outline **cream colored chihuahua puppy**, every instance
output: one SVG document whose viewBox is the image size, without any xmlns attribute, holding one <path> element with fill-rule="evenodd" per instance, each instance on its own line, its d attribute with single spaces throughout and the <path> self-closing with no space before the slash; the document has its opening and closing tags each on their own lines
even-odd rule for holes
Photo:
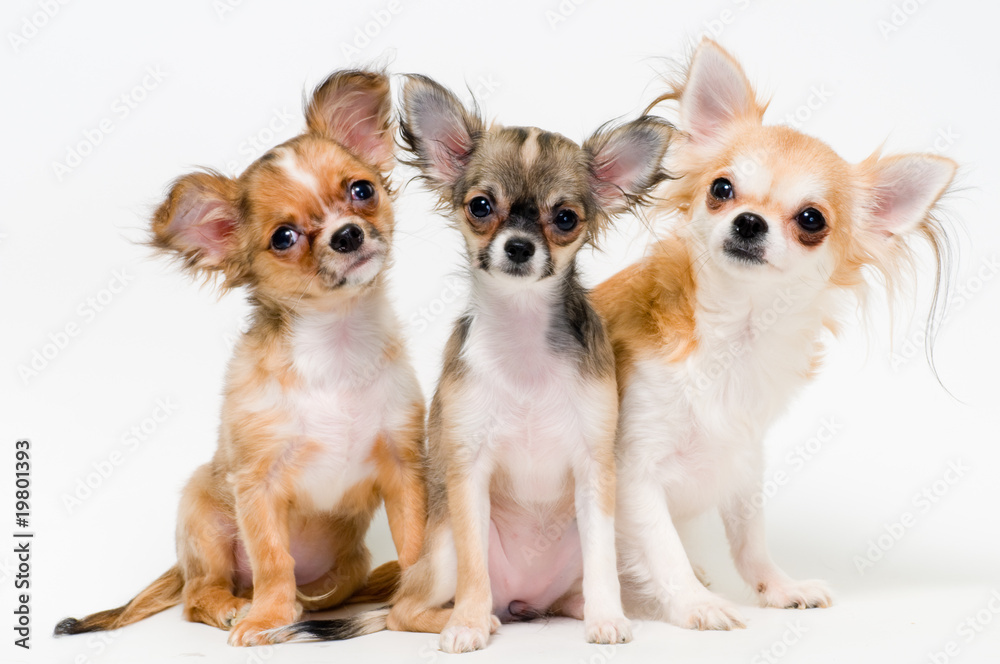
<svg viewBox="0 0 1000 664">
<path fill-rule="evenodd" d="M 441 379 L 429 413 L 429 536 L 419 561 L 405 573 L 392 608 L 338 621 L 304 623 L 283 631 L 283 637 L 346 638 L 384 628 L 441 633 L 440 648 L 448 653 L 482 649 L 499 623 L 552 613 L 583 619 L 588 642 L 617 643 L 631 640 L 630 626 L 622 611 L 614 545 L 615 462 L 613 449 L 618 402 L 612 351 L 605 330 L 577 276 L 575 256 L 617 214 L 628 209 L 664 177 L 660 164 L 672 132 L 669 124 L 648 117 L 597 132 L 581 146 L 562 136 L 534 128 L 489 126 L 440 85 L 424 77 L 410 77 L 405 87 L 403 136 L 417 166 L 466 240 L 471 286 L 470 302 L 447 345 Z"/>
<path fill-rule="evenodd" d="M 864 269 L 875 268 L 892 284 L 911 255 L 910 240 L 923 235 L 940 255 L 947 239 L 930 214 L 956 172 L 953 161 L 929 154 L 873 155 L 859 164 L 849 164 L 820 141 L 787 127 L 762 125 L 764 109 L 738 63 L 715 43 L 707 40 L 698 49 L 682 83 L 659 100 L 678 100 L 680 136 L 672 146 L 667 169 L 678 178 L 663 186 L 663 208 L 679 217 L 677 229 L 654 246 L 645 259 L 596 288 L 595 303 L 608 324 L 616 356 L 621 403 L 618 443 L 619 469 L 617 522 L 619 558 L 629 615 L 657 617 L 688 628 L 721 629 L 744 626 L 735 608 L 697 581 L 674 525 L 716 507 L 721 513 L 737 569 L 765 606 L 806 608 L 830 606 L 831 594 L 823 582 L 793 580 L 772 562 L 766 544 L 763 515 L 752 500 L 762 484 L 762 438 L 796 393 L 820 367 L 824 330 L 835 330 L 842 295 L 865 287 Z"/>
<path fill-rule="evenodd" d="M 245 646 L 268 643 L 267 630 L 295 622 L 302 610 L 332 607 L 360 593 L 356 599 L 387 599 L 399 577 L 394 562 L 369 577 L 370 557 L 363 538 L 383 496 L 393 537 L 403 567 L 418 558 L 426 519 L 423 465 L 424 402 L 387 297 L 384 279 L 394 224 L 387 175 L 395 161 L 389 80 L 381 73 L 346 71 L 333 74 L 316 89 L 306 109 L 306 132 L 267 152 L 236 179 L 207 171 L 185 175 L 176 181 L 153 219 L 153 243 L 198 275 L 222 274 L 224 289 L 247 286 L 253 308 L 252 325 L 239 341 L 228 370 L 218 449 L 212 461 L 198 469 L 183 492 L 177 528 L 178 563 L 128 604 L 78 620 L 66 619 L 56 629 L 57 635 L 120 628 L 183 601 L 185 618 L 230 630 L 229 644 Z"/>
</svg>

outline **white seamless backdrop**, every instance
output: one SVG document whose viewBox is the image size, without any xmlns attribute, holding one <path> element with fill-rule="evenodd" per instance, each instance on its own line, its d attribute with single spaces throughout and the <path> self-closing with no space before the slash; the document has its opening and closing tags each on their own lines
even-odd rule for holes
<svg viewBox="0 0 1000 664">
<path fill-rule="evenodd" d="M 560 619 L 502 627 L 485 652 L 464 656 L 471 661 L 962 662 L 1000 662 L 1000 454 L 998 450 L 1000 230 L 995 218 L 1000 58 L 997 5 L 969 0 L 844 0 L 803 3 L 790 0 L 451 2 L 404 0 L 344 2 L 197 0 L 161 3 L 16 0 L 0 10 L 3 105 L 0 240 L 2 332 L 0 504 L 3 520 L 0 572 L 4 662 L 220 662 L 442 662 L 433 635 L 384 633 L 349 642 L 241 650 L 227 647 L 223 632 L 182 621 L 178 607 L 114 634 L 51 639 L 58 619 L 119 605 L 172 564 L 177 496 L 188 475 L 214 451 L 225 363 L 248 310 L 240 293 L 219 298 L 140 245 L 149 214 L 171 179 L 199 165 L 235 173 L 268 148 L 300 131 L 302 93 L 329 72 L 351 64 L 386 61 L 393 72 L 423 72 L 456 89 L 472 88 L 488 115 L 506 124 L 536 125 L 581 140 L 608 119 L 636 115 L 662 88 L 657 74 L 684 59 L 700 33 L 712 34 L 741 59 L 754 82 L 773 99 L 766 118 L 823 138 L 848 159 L 860 160 L 884 143 L 886 151 L 938 151 L 963 165 L 959 181 L 945 202 L 960 250 L 951 305 L 935 351 L 939 373 L 952 396 L 934 379 L 921 348 L 931 266 L 920 266 L 920 288 L 890 315 L 877 297 L 866 328 L 852 313 L 823 370 L 767 438 L 766 507 L 773 555 L 793 576 L 825 578 L 837 592 L 833 609 L 808 611 L 759 610 L 732 568 L 717 516 L 708 514 L 690 533 L 692 556 L 709 572 L 714 589 L 744 605 L 747 630 L 703 634 L 660 623 L 637 623 L 633 643 L 615 648 L 586 645 L 581 623 Z M 399 196 L 392 290 L 426 394 L 433 390 L 444 340 L 464 298 L 459 237 L 432 211 L 430 197 L 414 181 Z M 31 650 L 15 648 L 14 442 L 24 437 L 32 444 Z M 622 218 L 600 252 L 585 251 L 581 265 L 591 285 L 639 258 L 651 235 L 641 221 Z M 394 556 L 382 515 L 369 536 L 377 562 Z M 404 185 L 413 174 L 400 168 L 395 180 Z"/>
</svg>

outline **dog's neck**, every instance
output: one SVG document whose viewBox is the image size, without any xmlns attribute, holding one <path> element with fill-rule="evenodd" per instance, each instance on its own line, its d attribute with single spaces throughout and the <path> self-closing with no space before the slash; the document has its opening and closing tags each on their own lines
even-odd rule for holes
<svg viewBox="0 0 1000 664">
<path fill-rule="evenodd" d="M 564 304 L 568 288 L 579 283 L 574 264 L 571 264 L 553 275 L 534 281 L 503 275 L 497 275 L 481 270 L 474 271 L 472 275 L 470 299 L 470 303 L 473 313 L 491 316 L 535 316 L 548 315 L 559 310 Z"/>
<path fill-rule="evenodd" d="M 305 321 L 311 324 L 320 321 L 331 324 L 369 315 L 372 311 L 387 308 L 388 303 L 383 276 L 379 274 L 373 281 L 361 287 L 332 290 L 324 297 L 301 295 L 297 297 L 289 296 L 276 297 L 251 291 L 248 299 L 253 309 L 251 330 L 283 336 L 291 333 L 293 328 Z"/>
<path fill-rule="evenodd" d="M 265 357 L 286 358 L 276 365 L 265 363 L 270 370 L 289 362 L 301 377 L 310 382 L 348 381 L 363 382 L 371 378 L 399 343 L 398 326 L 380 278 L 362 289 L 320 301 L 314 300 L 298 302 L 294 309 L 285 306 L 277 307 L 265 301 L 251 299 L 255 306 L 252 322 L 236 354 L 258 355 L 262 348 L 271 350 Z"/>
<path fill-rule="evenodd" d="M 479 272 L 473 273 L 468 310 L 469 330 L 466 351 L 479 356 L 485 366 L 494 366 L 511 375 L 527 375 L 546 370 L 569 346 L 558 342 L 566 314 L 568 296 L 579 283 L 572 265 L 551 276 L 534 282 L 519 282 L 509 278 Z"/>
<path fill-rule="evenodd" d="M 709 422 L 721 412 L 729 411 L 743 414 L 725 425 L 722 438 L 736 432 L 739 439 L 759 439 L 799 387 L 813 375 L 822 352 L 822 340 L 826 321 L 835 316 L 835 289 L 794 278 L 765 279 L 749 270 L 745 276 L 716 262 L 720 257 L 712 256 L 694 266 L 693 314 L 695 349 L 682 366 L 693 409 Z M 691 258 L 706 255 L 692 250 Z"/>
<path fill-rule="evenodd" d="M 779 276 L 754 274 L 752 269 L 743 274 L 720 265 L 718 256 L 711 256 L 695 264 L 695 320 L 700 340 L 728 345 L 751 345 L 788 342 L 788 352 L 797 351 L 803 339 L 814 339 L 823 332 L 824 322 L 836 317 L 839 299 L 828 281 L 804 278 L 800 275 Z M 706 256 L 706 249 L 696 246 L 688 239 L 688 247 L 691 257 Z"/>
<path fill-rule="evenodd" d="M 350 305 L 300 315 L 293 320 L 289 336 L 294 366 L 301 376 L 315 383 L 329 383 L 367 385 L 399 350 L 398 325 L 383 288 L 372 286 L 351 301 Z"/>
</svg>

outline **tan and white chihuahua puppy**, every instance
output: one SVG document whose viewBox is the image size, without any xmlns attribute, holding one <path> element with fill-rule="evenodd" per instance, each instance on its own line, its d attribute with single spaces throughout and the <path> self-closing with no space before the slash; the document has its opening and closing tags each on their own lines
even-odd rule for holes
<svg viewBox="0 0 1000 664">
<path fill-rule="evenodd" d="M 424 77 L 411 76 L 405 86 L 402 134 L 415 163 L 466 240 L 471 298 L 447 345 L 441 379 L 431 406 L 428 426 L 429 498 L 428 536 L 419 562 L 405 572 L 391 610 L 372 612 L 345 620 L 304 623 L 283 631 L 283 638 L 345 638 L 384 629 L 441 633 L 440 648 L 448 653 L 481 650 L 500 623 L 556 613 L 584 620 L 588 642 L 619 643 L 631 640 L 630 626 L 622 610 L 614 544 L 615 463 L 613 450 L 618 404 L 613 358 L 608 336 L 577 276 L 576 255 L 617 214 L 630 208 L 664 177 L 660 164 L 671 135 L 671 125 L 649 117 L 597 132 L 581 146 L 560 135 L 535 128 L 489 126 L 440 85 Z"/>
<path fill-rule="evenodd" d="M 911 238 L 923 235 L 939 253 L 948 241 L 930 213 L 957 171 L 952 160 L 927 154 L 873 155 L 859 164 L 846 163 L 824 143 L 787 127 L 762 125 L 764 109 L 738 63 L 716 43 L 705 40 L 698 49 L 682 82 L 658 101 L 678 101 L 680 134 L 666 163 L 674 177 L 661 190 L 664 208 L 678 217 L 678 228 L 654 245 L 645 259 L 608 280 L 594 291 L 595 304 L 607 321 L 616 356 L 621 403 L 619 428 L 618 551 L 628 615 L 654 617 L 688 628 L 725 629 L 744 626 L 734 607 L 699 584 L 674 525 L 715 507 L 720 510 L 737 570 L 767 607 L 829 607 L 832 594 L 821 581 L 794 581 L 772 562 L 766 545 L 763 516 L 752 500 L 762 483 L 762 438 L 799 388 L 818 370 L 822 355 L 821 338 L 826 330 L 835 331 L 841 297 L 864 287 L 866 268 L 875 268 L 892 284 L 911 255 Z"/>
<path fill-rule="evenodd" d="M 224 290 L 246 286 L 253 309 L 252 325 L 239 341 L 228 369 L 218 449 L 212 461 L 198 469 L 183 491 L 177 527 L 178 563 L 125 606 L 58 624 L 57 635 L 120 628 L 183 601 L 185 618 L 230 630 L 229 644 L 242 646 L 268 643 L 267 630 L 295 622 L 302 610 L 332 607 L 360 594 L 359 600 L 387 599 L 399 578 L 395 563 L 382 567 L 369 580 L 370 556 L 363 538 L 383 497 L 401 566 L 415 562 L 422 544 L 427 509 L 423 473 L 424 401 L 387 297 L 384 279 L 393 231 L 392 193 L 387 178 L 395 159 L 389 81 L 382 73 L 342 70 L 317 87 L 306 109 L 306 132 L 265 153 L 237 179 L 206 170 L 179 177 L 152 220 L 153 244 L 200 276 L 222 275 Z"/>
</svg>

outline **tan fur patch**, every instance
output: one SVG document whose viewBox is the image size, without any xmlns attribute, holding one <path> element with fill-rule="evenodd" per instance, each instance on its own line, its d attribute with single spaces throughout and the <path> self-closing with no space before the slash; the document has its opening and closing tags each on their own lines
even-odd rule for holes
<svg viewBox="0 0 1000 664">
<path fill-rule="evenodd" d="M 690 257 L 685 246 L 678 239 L 670 237 L 657 244 L 647 258 L 615 275 L 595 288 L 592 294 L 594 305 L 606 321 L 616 359 L 619 393 L 629 380 L 632 365 L 638 358 L 656 354 L 671 362 L 683 360 L 698 346 L 695 331 L 695 277 Z"/>
</svg>

